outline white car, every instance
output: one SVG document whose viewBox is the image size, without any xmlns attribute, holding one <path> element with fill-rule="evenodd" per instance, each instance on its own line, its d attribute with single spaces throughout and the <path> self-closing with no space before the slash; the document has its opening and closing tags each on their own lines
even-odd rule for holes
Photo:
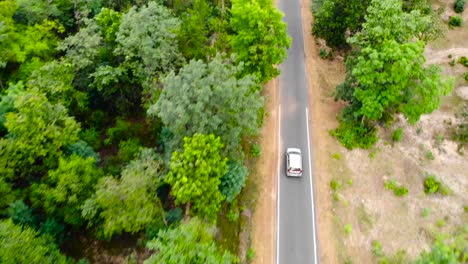
<svg viewBox="0 0 468 264">
<path fill-rule="evenodd" d="M 297 177 L 301 177 L 303 172 L 302 167 L 302 159 L 301 150 L 298 148 L 288 148 L 286 152 L 286 175 L 288 176 Z"/>
</svg>

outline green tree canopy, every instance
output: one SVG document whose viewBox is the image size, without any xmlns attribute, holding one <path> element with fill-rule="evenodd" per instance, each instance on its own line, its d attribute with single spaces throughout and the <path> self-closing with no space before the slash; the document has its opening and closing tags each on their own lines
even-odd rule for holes
<svg viewBox="0 0 468 264">
<path fill-rule="evenodd" d="M 143 262 L 146 264 L 154 264 L 158 263 L 173 264 L 185 263 L 198 264 L 223 264 L 238 263 L 238 259 L 233 255 L 227 251 L 221 252 L 217 248 L 213 236 L 215 230 L 210 226 L 196 218 L 192 218 L 189 222 L 181 224 L 176 228 L 167 230 L 160 231 L 157 238 L 147 243 L 148 248 L 157 252 Z"/>
<path fill-rule="evenodd" d="M 237 161 L 231 160 L 228 163 L 228 170 L 226 174 L 222 176 L 221 180 L 220 189 L 222 193 L 226 198 L 228 202 L 232 201 L 241 191 L 241 190 L 245 185 L 246 180 L 248 175 L 248 171 L 246 167 L 241 163 Z"/>
<path fill-rule="evenodd" d="M 28 227 L 23 227 L 15 225 L 11 220 L 0 220 L 0 259 L 1 263 L 6 264 L 29 263 L 32 264 L 61 264 L 72 263 L 66 257 L 62 255 L 52 242 L 43 237 L 41 237 L 32 229 Z"/>
<path fill-rule="evenodd" d="M 268 0 L 232 0 L 230 25 L 234 33 L 231 40 L 232 49 L 233 53 L 237 54 L 236 63 L 244 62 L 243 75 L 250 74 L 254 74 L 260 82 L 266 82 L 279 74 L 279 70 L 275 66 L 283 61 L 287 55 L 287 50 L 290 46 L 291 40 L 287 33 L 287 29 L 286 25 L 282 20 L 283 14 L 274 6 L 272 1 Z"/>
<path fill-rule="evenodd" d="M 329 47 L 336 48 L 347 47 L 346 38 L 346 34 L 348 30 L 352 34 L 358 31 L 363 23 L 367 8 L 370 4 L 370 0 L 324 0 L 322 1 L 313 1 L 312 9 L 314 14 L 314 20 L 312 29 L 312 33 L 317 37 L 324 39 Z"/>
<path fill-rule="evenodd" d="M 259 126 L 259 111 L 263 106 L 263 99 L 252 76 L 248 75 L 239 79 L 235 78 L 241 70 L 241 66 L 233 66 L 219 55 L 208 63 L 192 60 L 177 73 L 171 73 L 163 80 L 164 88 L 157 102 L 149 107 L 148 115 L 153 116 L 157 115 L 174 135 L 174 141 L 181 142 L 184 136 L 190 137 L 196 133 L 220 135 L 226 147 L 226 152 L 232 155 L 239 149 L 240 137 L 248 135 L 252 135 L 258 132 Z"/>
<path fill-rule="evenodd" d="M 139 231 L 155 220 L 156 217 L 163 217 L 162 205 L 156 193 L 156 189 L 159 185 L 162 179 L 162 162 L 152 150 L 148 149 L 143 149 L 138 158 L 125 167 L 119 179 L 109 176 L 100 179 L 96 187 L 96 192 L 94 196 L 87 200 L 83 206 L 83 216 L 92 222 L 99 224 L 103 237 L 109 238 L 114 234 L 120 234 L 124 232 L 134 233 Z"/>
<path fill-rule="evenodd" d="M 134 7 L 122 16 L 120 26 L 116 36 L 116 40 L 119 44 L 115 51 L 116 54 L 124 56 L 125 62 L 130 68 L 134 70 L 135 75 L 141 78 L 144 83 L 151 85 L 159 74 L 173 70 L 182 62 L 182 58 L 178 50 L 177 37 L 176 33 L 179 27 L 180 23 L 179 19 L 173 16 L 167 8 L 155 2 L 149 2 L 147 6 L 139 8 Z"/>
<path fill-rule="evenodd" d="M 184 148 L 183 152 L 175 151 L 172 155 L 169 174 L 167 176 L 166 180 L 172 187 L 171 192 L 175 199 L 176 204 L 186 204 L 186 214 L 191 210 L 197 215 L 213 220 L 216 219 L 217 213 L 224 198 L 219 189 L 220 179 L 227 171 L 227 159 L 221 156 L 220 151 L 224 147 L 220 138 L 213 135 L 196 134 L 192 137 L 188 137 L 184 138 Z"/>
<path fill-rule="evenodd" d="M 100 176 L 100 171 L 95 167 L 96 162 L 94 158 L 83 158 L 77 155 L 73 155 L 66 158 L 61 157 L 59 160 L 59 165 L 57 169 L 53 170 L 49 170 L 48 174 L 43 183 L 32 186 L 33 193 L 31 198 L 36 207 L 43 206 L 48 215 L 55 216 L 67 223 L 77 227 L 83 224 L 84 220 L 81 216 L 82 207 L 85 200 L 93 194 L 94 186 Z"/>
<path fill-rule="evenodd" d="M 62 153 L 62 147 L 78 141 L 79 124 L 72 117 L 68 116 L 66 108 L 60 103 L 54 104 L 50 103 L 44 94 L 35 90 L 28 90 L 17 97 L 14 106 L 16 111 L 7 113 L 4 125 L 7 129 L 8 133 L 5 138 L 0 139 L 0 157 L 2 166 L 19 169 L 24 171 L 37 162 L 41 162 L 48 167 L 54 167 Z"/>
</svg>

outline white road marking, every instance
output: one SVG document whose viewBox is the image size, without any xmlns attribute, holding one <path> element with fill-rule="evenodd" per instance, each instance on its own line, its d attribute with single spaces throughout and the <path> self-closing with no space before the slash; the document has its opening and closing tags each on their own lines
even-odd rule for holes
<svg viewBox="0 0 468 264">
<path fill-rule="evenodd" d="M 317 257 L 317 241 L 316 237 L 315 216 L 315 212 L 314 199 L 313 186 L 312 173 L 311 160 L 310 141 L 309 124 L 308 109 L 306 106 L 306 116 L 307 134 L 308 154 L 309 158 L 308 163 L 309 161 L 309 166 L 310 186 L 311 190 L 312 220 L 313 233 L 314 247 L 314 264 L 318 264 Z"/>
<path fill-rule="evenodd" d="M 279 264 L 279 232 L 280 208 L 280 174 L 281 154 L 280 144 L 281 136 L 281 104 L 279 104 L 278 111 L 278 140 L 277 144 L 278 148 L 278 158 L 277 175 L 278 173 L 277 182 L 277 230 L 276 241 L 277 239 L 276 252 L 276 263 Z"/>
</svg>

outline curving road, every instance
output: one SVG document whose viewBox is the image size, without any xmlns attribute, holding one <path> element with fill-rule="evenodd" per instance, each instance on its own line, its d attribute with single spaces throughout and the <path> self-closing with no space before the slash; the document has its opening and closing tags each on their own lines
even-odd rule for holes
<svg viewBox="0 0 468 264">
<path fill-rule="evenodd" d="M 288 58 L 281 66 L 280 86 L 279 125 L 279 153 L 278 176 L 277 241 L 277 264 L 293 264 L 318 263 L 313 195 L 313 186 L 309 135 L 308 118 L 308 91 L 305 73 L 305 57 L 301 15 L 301 0 L 280 0 L 280 8 L 285 14 L 284 20 L 288 26 L 288 32 L 292 39 L 292 45 L 288 52 Z M 296 147 L 302 149 L 303 165 L 303 176 L 299 178 L 285 177 L 285 150 L 289 147 Z"/>
</svg>

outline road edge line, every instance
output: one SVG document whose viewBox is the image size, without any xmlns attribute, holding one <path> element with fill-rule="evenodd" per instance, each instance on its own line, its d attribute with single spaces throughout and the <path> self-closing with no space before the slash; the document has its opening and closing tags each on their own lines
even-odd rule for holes
<svg viewBox="0 0 468 264">
<path fill-rule="evenodd" d="M 308 155 L 309 159 L 308 160 L 310 173 L 309 171 L 310 182 L 311 196 L 312 216 L 313 237 L 314 243 L 314 264 L 318 264 L 317 255 L 317 241 L 316 237 L 317 237 L 316 233 L 315 216 L 315 206 L 314 199 L 312 171 L 311 162 L 310 140 L 309 119 L 308 106 L 307 108 L 306 106 L 306 119 L 307 135 L 308 151 Z"/>
<path fill-rule="evenodd" d="M 279 237 L 280 227 L 279 228 L 280 219 L 280 169 L 281 155 L 280 150 L 281 130 L 281 104 L 279 104 L 278 109 L 278 138 L 277 142 L 278 154 L 277 175 L 277 217 L 276 222 L 277 226 L 276 243 L 276 264 L 279 264 Z"/>
</svg>

